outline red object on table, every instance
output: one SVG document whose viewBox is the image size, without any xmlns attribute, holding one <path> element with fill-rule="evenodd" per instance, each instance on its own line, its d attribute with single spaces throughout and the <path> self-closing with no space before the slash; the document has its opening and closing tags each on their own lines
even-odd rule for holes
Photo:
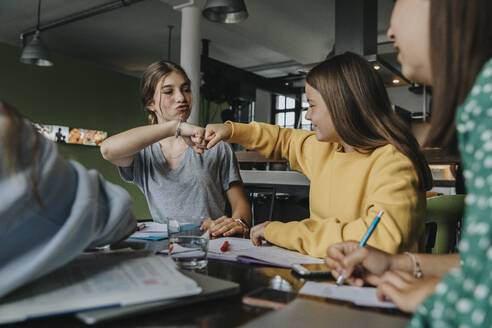
<svg viewBox="0 0 492 328">
<path fill-rule="evenodd" d="M 225 241 L 224 242 L 220 249 L 222 253 L 223 252 L 227 252 L 229 249 L 229 243 L 227 240 Z"/>
</svg>

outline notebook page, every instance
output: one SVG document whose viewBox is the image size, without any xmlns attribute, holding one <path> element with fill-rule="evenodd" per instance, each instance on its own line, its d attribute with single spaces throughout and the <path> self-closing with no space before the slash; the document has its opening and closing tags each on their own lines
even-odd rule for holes
<svg viewBox="0 0 492 328">
<path fill-rule="evenodd" d="M 396 308 L 395 304 L 391 302 L 382 302 L 377 299 L 376 292 L 376 288 L 371 287 L 336 286 L 335 284 L 313 282 L 306 282 L 299 292 L 301 294 L 305 294 L 346 301 L 353 303 L 360 306 L 388 308 Z"/>
<path fill-rule="evenodd" d="M 314 264 L 325 263 L 322 259 L 317 258 L 307 255 L 302 254 L 298 252 L 289 250 L 276 246 L 259 246 L 253 248 L 246 251 L 240 251 L 241 255 L 255 258 L 261 260 L 285 266 L 291 266 L 296 263 L 303 264 Z"/>
<path fill-rule="evenodd" d="M 30 317 L 50 315 L 66 312 L 77 312 L 81 310 L 106 306 L 121 306 L 126 305 L 198 294 L 202 291 L 196 282 L 180 273 L 176 268 L 172 259 L 160 256 L 155 256 L 141 253 L 137 255 L 125 253 L 113 254 L 84 254 L 65 266 L 18 290 L 0 301 L 0 323 L 20 321 Z"/>
<path fill-rule="evenodd" d="M 141 232 L 152 233 L 158 233 L 163 232 L 167 233 L 167 224 L 165 224 L 154 222 L 144 222 L 145 227 L 141 230 L 140 229 Z"/>
<path fill-rule="evenodd" d="M 323 263 L 323 260 L 279 247 L 271 245 L 254 246 L 251 241 L 248 239 L 233 237 L 216 238 L 209 241 L 209 257 L 227 260 L 231 260 L 241 256 L 250 257 L 274 264 L 285 266 L 290 266 L 296 263 L 308 264 L 315 263 Z M 224 252 L 220 250 L 226 240 L 229 242 L 229 246 L 228 251 Z"/>
</svg>

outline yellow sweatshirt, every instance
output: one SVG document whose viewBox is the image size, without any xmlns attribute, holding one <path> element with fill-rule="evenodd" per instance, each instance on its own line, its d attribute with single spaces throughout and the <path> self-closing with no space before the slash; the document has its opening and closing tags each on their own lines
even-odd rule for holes
<svg viewBox="0 0 492 328">
<path fill-rule="evenodd" d="M 265 238 L 271 243 L 317 257 L 325 257 L 328 246 L 343 241 L 360 241 L 375 217 L 380 210 L 384 210 L 381 220 L 366 244 L 391 253 L 398 253 L 406 251 L 418 252 L 423 248 L 425 225 L 424 220 L 426 201 L 424 192 L 418 188 L 418 176 L 412 162 L 392 145 L 380 147 L 370 153 L 342 152 L 338 150 L 340 146 L 335 143 L 319 142 L 313 132 L 291 129 L 284 129 L 277 126 L 254 122 L 249 124 L 229 123 L 233 126 L 233 132 L 228 142 L 238 143 L 251 150 L 256 150 L 268 158 L 283 158 L 289 161 L 291 168 L 306 175 L 310 181 L 310 217 L 301 221 L 285 223 L 276 221 L 269 223 L 265 230 Z"/>
</svg>

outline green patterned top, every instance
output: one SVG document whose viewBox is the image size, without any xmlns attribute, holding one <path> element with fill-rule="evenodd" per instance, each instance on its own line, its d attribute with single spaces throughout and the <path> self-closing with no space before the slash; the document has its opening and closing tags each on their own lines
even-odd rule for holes
<svg viewBox="0 0 492 328">
<path fill-rule="evenodd" d="M 420 305 L 410 323 L 410 327 L 492 327 L 492 248 L 491 244 L 492 236 L 492 59 L 485 64 L 464 104 L 459 107 L 456 116 L 456 124 L 458 133 L 459 147 L 462 157 L 467 194 L 466 199 L 466 206 L 462 239 L 459 245 L 459 249 L 462 266 L 450 272 L 437 286 L 434 294 Z"/>
</svg>

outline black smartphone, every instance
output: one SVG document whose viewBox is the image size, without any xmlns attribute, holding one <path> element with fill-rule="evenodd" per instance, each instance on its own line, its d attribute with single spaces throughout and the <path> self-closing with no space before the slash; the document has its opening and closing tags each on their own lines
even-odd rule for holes
<svg viewBox="0 0 492 328">
<path fill-rule="evenodd" d="M 267 308 L 277 309 L 282 307 L 288 303 L 296 298 L 297 293 L 293 292 L 284 291 L 266 287 L 262 287 L 251 292 L 243 296 L 242 300 L 244 304 L 252 306 Z"/>
<path fill-rule="evenodd" d="M 324 264 L 292 264 L 292 272 L 296 275 L 303 278 L 322 278 L 333 279 L 331 272 L 332 269 Z"/>
</svg>

